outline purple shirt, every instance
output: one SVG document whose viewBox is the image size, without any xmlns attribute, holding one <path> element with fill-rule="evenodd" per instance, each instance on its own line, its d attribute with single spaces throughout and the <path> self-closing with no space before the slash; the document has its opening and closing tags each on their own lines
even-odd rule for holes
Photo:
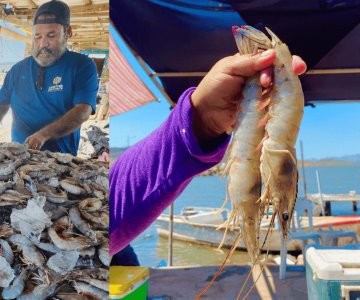
<svg viewBox="0 0 360 300">
<path fill-rule="evenodd" d="M 223 140 L 217 149 L 209 153 L 202 151 L 198 142 L 192 131 L 192 113 L 190 97 L 195 88 L 189 88 L 180 98 L 177 104 L 165 122 L 146 138 L 124 152 L 113 165 L 110 171 L 110 255 L 114 255 L 127 245 L 153 222 L 176 198 L 184 189 L 195 175 L 215 165 L 222 159 L 230 138 L 228 137 Z"/>
</svg>

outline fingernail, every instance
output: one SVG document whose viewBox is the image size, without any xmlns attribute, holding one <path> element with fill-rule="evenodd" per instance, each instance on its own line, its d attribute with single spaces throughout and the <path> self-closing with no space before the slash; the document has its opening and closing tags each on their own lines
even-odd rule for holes
<svg viewBox="0 0 360 300">
<path fill-rule="evenodd" d="M 274 50 L 273 49 L 269 49 L 265 51 L 260 54 L 260 57 L 265 58 L 270 56 L 273 55 Z"/>
</svg>

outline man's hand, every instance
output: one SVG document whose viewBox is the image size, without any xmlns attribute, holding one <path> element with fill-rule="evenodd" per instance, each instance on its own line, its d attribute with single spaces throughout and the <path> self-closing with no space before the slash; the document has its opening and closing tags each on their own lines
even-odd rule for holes
<svg viewBox="0 0 360 300">
<path fill-rule="evenodd" d="M 78 104 L 59 119 L 53 122 L 33 134 L 26 139 L 25 142 L 31 149 L 35 149 L 40 150 L 46 141 L 55 139 L 69 134 L 81 126 L 82 123 L 87 120 L 92 110 L 91 106 L 87 104 Z"/>
<path fill-rule="evenodd" d="M 47 138 L 40 132 L 36 132 L 27 138 L 24 143 L 31 149 L 37 150 L 41 150 L 41 148 L 47 140 Z"/>
<path fill-rule="evenodd" d="M 260 81 L 263 87 L 268 87 L 272 80 L 272 66 L 276 55 L 274 50 L 269 50 L 255 55 L 243 55 L 237 54 L 223 59 L 216 63 L 206 76 L 202 80 L 197 88 L 192 95 L 191 98 L 193 109 L 193 130 L 200 143 L 208 141 L 221 135 L 234 125 L 242 96 L 242 88 L 247 78 L 253 76 L 259 71 Z M 306 65 L 299 56 L 293 56 L 293 70 L 298 76 L 306 71 Z"/>
</svg>

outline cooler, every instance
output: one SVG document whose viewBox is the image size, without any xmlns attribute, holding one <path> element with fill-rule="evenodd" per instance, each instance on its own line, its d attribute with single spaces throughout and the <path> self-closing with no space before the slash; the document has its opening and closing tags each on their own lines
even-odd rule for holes
<svg viewBox="0 0 360 300">
<path fill-rule="evenodd" d="M 343 247 L 324 247 L 312 245 L 306 249 L 306 276 L 308 296 L 308 300 L 339 300 L 343 299 L 348 300 L 360 300 L 360 249 L 358 245 L 351 245 Z"/>
<path fill-rule="evenodd" d="M 146 300 L 147 296 L 149 273 L 148 268 L 144 267 L 115 266 L 111 266 L 109 276 L 109 299 L 134 300 Z"/>
</svg>

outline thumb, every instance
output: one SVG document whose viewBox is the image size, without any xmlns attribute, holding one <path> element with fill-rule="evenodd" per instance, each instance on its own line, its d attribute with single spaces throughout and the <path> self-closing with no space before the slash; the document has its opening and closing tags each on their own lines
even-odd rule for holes
<svg viewBox="0 0 360 300">
<path fill-rule="evenodd" d="M 247 77 L 252 76 L 259 71 L 271 66 L 275 60 L 276 54 L 272 48 L 263 52 L 255 54 L 250 55 L 243 55 L 237 54 L 231 57 L 230 61 L 229 59 L 228 70 L 229 74 L 237 76 L 242 76 Z"/>
</svg>

